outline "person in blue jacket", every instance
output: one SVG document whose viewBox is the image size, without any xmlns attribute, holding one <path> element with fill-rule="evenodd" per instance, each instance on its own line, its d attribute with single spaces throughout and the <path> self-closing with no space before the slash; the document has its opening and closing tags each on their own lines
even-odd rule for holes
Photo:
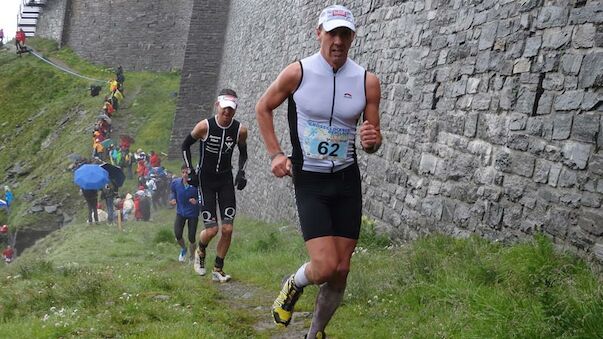
<svg viewBox="0 0 603 339">
<path fill-rule="evenodd" d="M 6 203 L 7 207 L 7 210 L 10 211 L 10 208 L 14 199 L 14 196 L 12 192 L 9 187 L 10 186 L 4 186 L 5 194 L 4 199 Z"/>
<path fill-rule="evenodd" d="M 188 226 L 188 235 L 191 260 L 195 250 L 196 242 L 196 234 L 197 230 L 199 213 L 200 211 L 198 197 L 198 191 L 197 187 L 188 184 L 188 167 L 184 164 L 181 169 L 181 178 L 177 178 L 172 181 L 170 187 L 171 187 L 170 202 L 171 206 L 176 206 L 176 216 L 174 224 L 174 231 L 176 239 L 181 248 L 178 260 L 183 263 L 186 259 L 187 249 L 183 236 L 184 227 L 187 222 Z"/>
</svg>

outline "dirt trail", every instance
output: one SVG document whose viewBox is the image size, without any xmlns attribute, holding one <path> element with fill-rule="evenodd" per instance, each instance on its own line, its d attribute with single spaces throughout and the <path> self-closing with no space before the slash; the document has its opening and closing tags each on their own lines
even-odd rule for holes
<svg viewBox="0 0 603 339">
<path fill-rule="evenodd" d="M 309 312 L 298 312 L 294 313 L 291 323 L 286 329 L 277 329 L 272 319 L 270 308 L 279 290 L 272 291 L 270 292 L 235 280 L 227 283 L 220 284 L 218 287 L 223 297 L 223 301 L 231 308 L 244 310 L 251 314 L 255 315 L 256 321 L 253 328 L 261 334 L 265 334 L 274 339 L 297 338 L 303 338 L 308 330 L 304 324 L 306 320 L 310 321 L 312 314 Z"/>
</svg>

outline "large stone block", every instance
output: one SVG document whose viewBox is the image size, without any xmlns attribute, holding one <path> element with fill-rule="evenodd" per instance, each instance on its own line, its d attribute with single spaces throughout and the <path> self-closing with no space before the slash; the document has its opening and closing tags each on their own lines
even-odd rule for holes
<svg viewBox="0 0 603 339">
<path fill-rule="evenodd" d="M 434 155 L 427 153 L 422 153 L 420 162 L 419 167 L 419 173 L 422 174 L 435 174 L 436 172 L 436 167 L 439 161 L 439 158 Z"/>
<path fill-rule="evenodd" d="M 553 123 L 553 130 L 552 139 L 557 140 L 563 140 L 569 138 L 571 131 L 571 129 L 573 118 L 572 114 L 556 114 L 555 119 Z"/>
<path fill-rule="evenodd" d="M 551 90 L 555 91 L 564 90 L 564 85 L 563 87 L 565 77 L 562 74 L 558 73 L 546 73 L 542 83 L 542 88 L 545 90 Z"/>
<path fill-rule="evenodd" d="M 510 149 L 522 151 L 527 151 L 529 146 L 530 140 L 528 135 L 522 134 L 518 134 L 514 133 L 509 135 L 507 142 L 507 147 L 511 148 Z"/>
<path fill-rule="evenodd" d="M 542 44 L 542 36 L 534 36 L 532 37 L 528 37 L 526 41 L 524 50 L 523 57 L 527 58 L 532 57 L 538 55 L 539 50 Z"/>
<path fill-rule="evenodd" d="M 559 49 L 568 45 L 571 39 L 572 31 L 571 27 L 565 27 L 563 28 L 554 28 L 546 29 L 543 34 L 543 40 L 542 47 L 546 49 L 555 50 Z"/>
<path fill-rule="evenodd" d="M 489 22 L 482 25 L 478 47 L 479 50 L 490 49 L 493 45 L 495 40 L 498 23 L 497 21 L 492 21 L 494 22 Z"/>
<path fill-rule="evenodd" d="M 600 115 L 596 114 L 584 114 L 580 115 L 576 115 L 573 120 L 573 123 L 571 135 L 571 139 L 578 141 L 589 143 L 596 143 L 597 134 L 599 131 L 599 127 Z"/>
<path fill-rule="evenodd" d="M 577 54 L 571 54 L 567 53 L 562 56 L 561 61 L 561 69 L 565 74 L 572 75 L 578 75 L 580 70 L 581 65 L 582 63 L 583 55 Z"/>
<path fill-rule="evenodd" d="M 552 27 L 564 26 L 568 20 L 569 10 L 567 6 L 544 6 L 540 11 L 535 23 L 536 28 L 541 29 Z"/>
<path fill-rule="evenodd" d="M 603 52 L 598 52 L 592 53 L 586 55 L 583 60 L 578 79 L 579 79 L 579 88 L 599 87 L 603 87 Z"/>
<path fill-rule="evenodd" d="M 572 42 L 572 47 L 577 48 L 586 48 L 593 47 L 595 41 L 596 27 L 592 24 L 586 24 L 584 25 L 579 25 L 574 28 Z"/>
<path fill-rule="evenodd" d="M 602 176 L 600 182 L 601 183 L 603 183 L 603 151 L 602 153 L 601 151 L 597 153 L 592 155 L 591 158 L 589 168 L 590 172 L 597 175 Z"/>
<path fill-rule="evenodd" d="M 531 113 L 533 108 L 536 94 L 536 91 L 531 89 L 527 87 L 522 86 L 519 90 L 516 103 L 515 110 L 522 113 Z"/>
<path fill-rule="evenodd" d="M 599 209 L 582 208 L 578 217 L 578 226 L 589 233 L 598 236 L 603 236 L 603 210 Z"/>
<path fill-rule="evenodd" d="M 563 163 L 569 167 L 573 169 L 585 169 L 588 162 L 589 157 L 592 147 L 591 145 L 579 143 L 578 142 L 568 141 L 563 145 L 562 149 L 561 154 L 563 158 Z"/>
<path fill-rule="evenodd" d="M 559 175 L 558 184 L 559 187 L 563 187 L 567 188 L 574 187 L 577 183 L 577 172 L 572 170 L 565 167 L 563 167 Z"/>
<path fill-rule="evenodd" d="M 570 211 L 566 209 L 556 208 L 551 208 L 548 212 L 546 216 L 545 225 L 543 225 L 545 231 L 554 236 L 563 239 L 565 239 L 569 227 L 576 224 L 576 215 Z"/>
<path fill-rule="evenodd" d="M 560 111 L 575 110 L 579 108 L 581 103 L 584 96 L 584 91 L 577 90 L 579 91 L 566 91 L 560 95 L 556 97 L 554 104 L 554 110 Z"/>
</svg>

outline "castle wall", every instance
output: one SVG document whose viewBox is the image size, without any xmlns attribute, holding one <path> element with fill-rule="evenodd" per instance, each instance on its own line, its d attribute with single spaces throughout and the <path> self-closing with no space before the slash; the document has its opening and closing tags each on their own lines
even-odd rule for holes
<svg viewBox="0 0 603 339">
<path fill-rule="evenodd" d="M 182 67 L 192 9 L 193 0 L 157 0 L 153 1 L 137 0 L 51 0 L 43 10 L 38 31 L 39 36 L 52 38 L 71 48 L 79 55 L 93 62 L 112 67 L 121 64 L 125 70 L 144 70 L 163 71 L 180 70 Z"/>
<path fill-rule="evenodd" d="M 554 238 L 557 243 L 603 260 L 603 129 L 602 125 L 603 43 L 603 3 L 599 1 L 426 0 L 408 1 L 367 0 L 347 2 L 356 17 L 358 30 L 350 56 L 380 78 L 382 87 L 381 120 L 384 145 L 374 156 L 360 152 L 359 160 L 363 177 L 364 212 L 392 235 L 411 240 L 432 231 L 461 236 L 477 234 L 490 239 L 521 240 L 541 231 Z M 242 103 L 236 116 L 250 127 L 248 185 L 239 195 L 238 204 L 246 214 L 265 219 L 296 221 L 291 180 L 274 178 L 270 173 L 268 157 L 263 147 L 254 115 L 254 104 L 283 67 L 318 50 L 318 44 L 313 33 L 323 1 L 272 2 L 267 1 L 232 1 L 219 87 L 231 86 L 240 94 Z M 290 151 L 285 109 L 283 104 L 275 113 L 276 130 L 285 150 Z"/>
</svg>

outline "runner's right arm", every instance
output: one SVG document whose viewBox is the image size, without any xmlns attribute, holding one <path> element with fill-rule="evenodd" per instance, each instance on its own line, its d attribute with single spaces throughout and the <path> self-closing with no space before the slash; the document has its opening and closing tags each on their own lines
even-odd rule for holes
<svg viewBox="0 0 603 339">
<path fill-rule="evenodd" d="M 282 104 L 295 90 L 298 86 L 302 75 L 301 65 L 298 63 L 292 63 L 284 69 L 261 97 L 256 105 L 256 117 L 264 143 L 271 159 L 271 169 L 274 175 L 278 177 L 282 177 L 286 175 L 291 175 L 291 162 L 285 155 L 280 146 L 275 132 L 273 118 L 273 110 Z"/>
<path fill-rule="evenodd" d="M 198 123 L 193 129 L 190 134 L 186 137 L 181 146 L 184 161 L 186 165 L 189 170 L 189 184 L 196 186 L 198 186 L 198 177 L 192 164 L 192 157 L 190 147 L 200 139 L 204 139 L 207 134 L 208 130 L 208 124 L 206 118 Z"/>
</svg>

